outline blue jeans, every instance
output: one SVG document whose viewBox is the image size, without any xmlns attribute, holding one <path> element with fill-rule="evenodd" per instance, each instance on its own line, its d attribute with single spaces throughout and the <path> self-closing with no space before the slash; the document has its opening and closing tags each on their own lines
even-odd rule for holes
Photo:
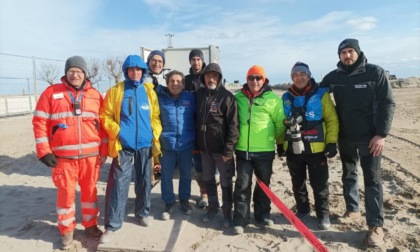
<svg viewBox="0 0 420 252">
<path fill-rule="evenodd" d="M 234 197 L 234 225 L 247 226 L 250 221 L 250 207 L 252 183 L 252 177 L 254 173 L 267 187 L 269 187 L 272 174 L 273 159 L 253 159 L 247 160 L 237 155 L 236 160 L 237 170 L 235 186 L 233 197 Z M 270 200 L 258 184 L 256 184 L 253 192 L 254 212 L 254 217 L 257 222 L 261 222 L 266 218 L 270 218 L 271 204 Z"/>
<path fill-rule="evenodd" d="M 363 173 L 365 189 L 365 197 L 366 219 L 368 226 L 378 226 L 382 228 L 384 219 L 383 206 L 383 192 L 380 174 L 382 154 L 377 157 L 373 157 L 368 147 L 369 142 L 363 143 L 357 143 L 339 140 L 338 144 L 339 148 L 343 171 L 342 179 L 343 185 L 343 192 L 346 204 L 346 209 L 353 212 L 360 211 L 359 204 L 359 193 L 358 182 L 357 165 L 360 156 L 360 163 Z"/>
<path fill-rule="evenodd" d="M 115 231 L 121 228 L 125 215 L 125 208 L 128 197 L 128 193 L 132 175 L 132 169 L 135 168 L 135 192 L 136 196 L 135 203 L 135 209 L 134 213 L 136 218 L 143 218 L 149 216 L 151 197 L 151 155 L 150 148 L 143 148 L 139 150 L 133 151 L 123 150 L 119 151 L 118 157 L 114 158 L 111 165 L 107 183 L 105 207 L 105 228 L 108 230 Z"/>
<path fill-rule="evenodd" d="M 161 196 L 163 201 L 167 204 L 174 203 L 176 199 L 173 187 L 173 177 L 175 168 L 178 167 L 179 171 L 179 183 L 178 194 L 179 200 L 189 200 L 191 193 L 191 177 L 192 155 L 192 148 L 182 151 L 170 151 L 162 150 L 162 156 L 159 158 L 161 167 Z"/>
</svg>

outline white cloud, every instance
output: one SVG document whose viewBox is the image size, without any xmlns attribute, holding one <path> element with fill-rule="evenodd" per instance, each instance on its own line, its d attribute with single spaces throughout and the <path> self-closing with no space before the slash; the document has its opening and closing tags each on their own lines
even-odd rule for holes
<svg viewBox="0 0 420 252">
<path fill-rule="evenodd" d="M 362 31 L 368 31 L 374 29 L 377 25 L 377 19 L 373 17 L 364 17 L 356 19 L 351 19 L 347 21 L 347 25 L 348 24 L 352 26 L 356 29 Z"/>
</svg>

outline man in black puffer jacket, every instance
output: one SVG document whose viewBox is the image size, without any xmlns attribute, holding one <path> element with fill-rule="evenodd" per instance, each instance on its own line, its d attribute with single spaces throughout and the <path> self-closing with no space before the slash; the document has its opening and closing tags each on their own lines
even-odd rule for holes
<svg viewBox="0 0 420 252">
<path fill-rule="evenodd" d="M 365 193 L 366 220 L 369 227 L 368 236 L 368 245 L 377 246 L 384 243 L 383 223 L 384 219 L 383 206 L 383 192 L 380 174 L 381 166 L 381 159 L 386 137 L 390 130 L 395 107 L 391 86 L 383 68 L 373 64 L 369 64 L 356 39 L 346 39 L 340 43 L 338 50 L 339 60 L 337 69 L 330 72 L 323 80 L 319 86 L 327 87 L 334 95 L 339 122 L 339 138 L 338 142 L 343 171 L 342 179 L 347 212 L 338 221 L 345 222 L 353 222 L 360 219 L 357 166 L 359 158 L 364 177 Z"/>
<path fill-rule="evenodd" d="M 237 106 L 236 101 L 232 93 L 225 88 L 222 83 L 222 73 L 219 65 L 215 63 L 211 63 L 204 69 L 200 78 L 205 87 L 201 87 L 196 93 L 196 123 L 197 127 L 196 136 L 197 148 L 201 151 L 201 155 L 203 167 L 203 179 L 207 190 L 209 203 L 208 211 L 202 219 L 203 222 L 210 222 L 217 215 L 219 206 L 216 183 L 215 179 L 216 169 L 220 172 L 220 182 L 222 190 L 222 195 L 224 220 L 224 227 L 230 227 L 232 223 L 233 189 L 232 182 L 235 167 L 233 158 L 234 148 L 238 138 L 238 129 Z"/>
</svg>

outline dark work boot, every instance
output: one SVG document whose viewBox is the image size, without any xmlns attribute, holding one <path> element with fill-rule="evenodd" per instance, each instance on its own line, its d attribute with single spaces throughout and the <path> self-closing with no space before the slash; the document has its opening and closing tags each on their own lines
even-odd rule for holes
<svg viewBox="0 0 420 252">
<path fill-rule="evenodd" d="M 223 225 L 226 228 L 228 228 L 232 226 L 233 225 L 232 210 L 231 206 L 223 206 L 222 208 L 224 220 Z"/>
<path fill-rule="evenodd" d="M 216 205 L 214 205 L 210 204 L 207 210 L 207 213 L 203 216 L 201 220 L 206 223 L 210 222 L 217 216 L 219 209 L 220 208 Z"/>
</svg>

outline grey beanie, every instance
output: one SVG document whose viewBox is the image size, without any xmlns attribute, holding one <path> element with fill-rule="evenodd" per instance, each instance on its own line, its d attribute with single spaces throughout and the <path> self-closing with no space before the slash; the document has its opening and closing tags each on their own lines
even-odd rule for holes
<svg viewBox="0 0 420 252">
<path fill-rule="evenodd" d="M 202 51 L 198 49 L 194 49 L 190 51 L 189 56 L 189 60 L 190 62 L 193 57 L 197 57 L 201 58 L 201 59 L 204 63 L 204 56 Z"/>
<path fill-rule="evenodd" d="M 356 51 L 359 56 L 361 52 L 361 51 L 358 40 L 356 39 L 349 38 L 344 40 L 339 44 L 338 50 L 338 54 L 345 48 L 352 48 Z"/>
<path fill-rule="evenodd" d="M 87 66 L 86 62 L 83 57 L 79 56 L 75 56 L 68 58 L 65 65 L 65 73 L 67 73 L 68 69 L 72 67 L 75 67 L 81 69 L 84 73 L 86 76 L 87 72 Z"/>
<path fill-rule="evenodd" d="M 302 62 L 296 62 L 292 68 L 291 72 L 291 76 L 293 79 L 293 75 L 297 72 L 302 72 L 306 73 L 309 77 L 310 79 L 311 77 L 311 73 L 308 65 Z"/>
</svg>

